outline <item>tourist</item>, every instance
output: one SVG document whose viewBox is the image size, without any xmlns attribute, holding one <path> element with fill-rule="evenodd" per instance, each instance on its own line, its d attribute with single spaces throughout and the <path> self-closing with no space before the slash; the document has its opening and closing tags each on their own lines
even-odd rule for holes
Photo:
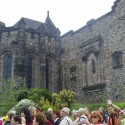
<svg viewBox="0 0 125 125">
<path fill-rule="evenodd" d="M 21 117 L 18 115 L 14 115 L 11 120 L 11 125 L 21 125 Z"/>
<path fill-rule="evenodd" d="M 54 125 L 54 121 L 53 116 L 51 112 L 46 111 L 44 114 L 45 114 L 47 121 L 46 119 L 46 123 L 48 123 L 50 125 Z"/>
<path fill-rule="evenodd" d="M 21 113 L 21 117 L 24 117 L 26 120 L 26 125 L 32 125 L 32 117 L 28 108 L 23 108 L 25 109 L 22 109 Z"/>
<path fill-rule="evenodd" d="M 85 116 L 85 112 L 86 112 L 84 108 L 79 108 L 78 111 L 79 120 L 78 121 L 78 125 L 85 125 L 83 121 L 83 120 L 87 120 L 89 123 L 89 121 L 86 115 Z"/>
<path fill-rule="evenodd" d="M 44 113 L 41 112 L 37 113 L 34 117 L 33 121 L 33 125 L 48 125 L 46 124 L 45 124 L 46 118 Z"/>
<path fill-rule="evenodd" d="M 60 114 L 60 115 L 62 119 L 59 125 L 73 125 L 73 122 L 70 117 L 69 119 L 69 116 L 68 116 L 70 112 L 70 109 L 66 107 L 65 107 L 61 109 Z"/>
<path fill-rule="evenodd" d="M 108 123 L 109 115 L 108 114 L 103 107 L 100 107 L 99 110 L 100 112 L 103 116 L 103 121 L 104 123 Z"/>
<path fill-rule="evenodd" d="M 99 111 L 97 109 L 95 112 L 94 110 L 91 114 L 90 123 L 87 119 L 83 119 L 78 125 L 104 125 L 103 122 L 103 117 Z"/>
<path fill-rule="evenodd" d="M 77 110 L 72 110 L 72 115 L 73 125 L 77 125 L 78 121 L 79 121 L 78 112 Z"/>
<path fill-rule="evenodd" d="M 53 109 L 52 108 L 48 108 L 47 112 L 50 112 L 53 116 Z"/>
<path fill-rule="evenodd" d="M 107 102 L 109 115 L 108 125 L 117 125 L 118 124 L 118 120 L 120 109 L 119 107 L 114 104 L 113 104 L 111 99 L 108 99 Z"/>
<path fill-rule="evenodd" d="M 28 106 L 30 107 L 28 108 L 30 112 L 32 119 L 33 121 L 35 114 L 36 116 L 37 112 L 36 107 L 32 106 Z"/>
<path fill-rule="evenodd" d="M 61 121 L 60 112 L 56 110 L 54 110 L 53 113 L 54 125 L 59 125 L 60 121 Z"/>
<path fill-rule="evenodd" d="M 120 111 L 120 113 L 119 113 L 118 124 L 117 125 L 125 125 L 125 109 Z M 124 117 L 124 118 L 123 117 Z M 123 118 L 123 119 L 122 118 Z"/>
</svg>

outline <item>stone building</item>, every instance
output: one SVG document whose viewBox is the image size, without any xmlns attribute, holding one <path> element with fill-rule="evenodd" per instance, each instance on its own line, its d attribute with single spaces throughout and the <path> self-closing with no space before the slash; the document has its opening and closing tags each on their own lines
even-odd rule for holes
<svg viewBox="0 0 125 125">
<path fill-rule="evenodd" d="M 62 81 L 63 85 L 62 86 L 67 89 L 71 89 L 75 91 L 79 96 L 79 99 L 83 101 L 84 102 L 101 102 L 108 98 L 110 98 L 116 101 L 125 101 L 125 65 L 125 0 L 116 0 L 113 5 L 111 11 L 102 16 L 95 20 L 93 19 L 87 22 L 86 25 L 75 31 L 70 31 L 65 34 L 61 37 L 61 44 L 63 49 L 63 53 L 61 55 L 62 77 L 63 75 Z"/>
<path fill-rule="evenodd" d="M 6 27 L 4 23 L 0 22 L 0 85 L 2 85 L 2 80 L 7 79 L 11 76 L 15 79 L 17 86 L 27 86 L 28 88 L 35 87 L 44 87 L 55 92 L 58 92 L 63 89 L 70 89 L 76 92 L 80 101 L 85 102 L 101 102 L 106 99 L 110 98 L 117 101 L 124 101 L 125 93 L 124 91 L 125 87 L 125 0 L 116 0 L 113 5 L 111 11 L 102 16 L 95 20 L 93 19 L 88 21 L 86 25 L 75 31 L 72 30 L 61 36 L 59 29 L 55 27 L 48 14 L 45 23 L 40 22 L 33 20 L 25 18 L 21 18 L 14 26 L 10 27 Z"/>
<path fill-rule="evenodd" d="M 51 90 L 55 92 L 57 92 L 62 89 L 61 88 L 61 77 L 60 64 L 61 66 L 60 59 L 60 33 L 59 29 L 55 27 L 49 16 L 49 11 L 46 19 L 44 23 L 33 20 L 22 17 L 14 26 L 10 27 L 6 27 L 4 23 L 0 22 L 0 81 L 1 85 L 2 85 L 2 81 L 11 77 L 13 77 L 15 80 L 17 86 L 25 86 L 29 88 L 34 87 L 43 87 Z"/>
</svg>

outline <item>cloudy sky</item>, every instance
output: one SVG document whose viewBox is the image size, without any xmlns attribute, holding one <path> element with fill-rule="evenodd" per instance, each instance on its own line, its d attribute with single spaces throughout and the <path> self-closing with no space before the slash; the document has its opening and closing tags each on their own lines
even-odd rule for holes
<svg viewBox="0 0 125 125">
<path fill-rule="evenodd" d="M 71 30 L 75 30 L 74 31 L 86 25 L 86 22 L 92 19 L 92 18 L 96 19 L 110 11 L 111 11 L 111 7 L 113 6 L 115 0 L 0 0 L 0 21 L 4 22 L 7 27 L 9 26 L 13 26 L 21 17 L 24 17 L 42 22 L 46 22 L 45 21 L 47 15 L 47 11 L 49 11 L 51 20 L 52 20 L 55 25 L 55 26 L 59 28 L 61 32 L 61 34 L 63 34 Z"/>
</svg>

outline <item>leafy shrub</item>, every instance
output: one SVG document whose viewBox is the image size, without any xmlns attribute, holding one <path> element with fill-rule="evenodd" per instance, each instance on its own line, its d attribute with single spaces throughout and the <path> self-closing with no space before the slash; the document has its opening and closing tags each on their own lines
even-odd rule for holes
<svg viewBox="0 0 125 125">
<path fill-rule="evenodd" d="M 75 92 L 74 92 L 70 90 L 62 90 L 62 92 L 61 90 L 59 94 L 55 93 L 53 93 L 53 100 L 52 104 L 59 108 L 61 108 L 65 106 L 70 107 L 72 103 L 76 102 L 76 96 Z"/>
<path fill-rule="evenodd" d="M 14 87 L 15 85 L 15 83 L 13 79 L 8 79 L 8 80 L 3 82 L 2 87 L 2 93 L 0 95 L 0 104 L 1 102 L 0 107 L 0 113 L 1 115 L 5 115 L 17 102 L 16 97 L 15 99 L 15 95 L 16 91 Z"/>
<path fill-rule="evenodd" d="M 51 103 L 46 99 L 43 97 L 41 97 L 40 101 L 38 102 L 40 103 L 38 103 L 41 108 L 42 111 L 47 111 L 48 108 L 52 108 L 54 110 L 61 110 L 59 109 L 54 105 L 51 104 L 53 103 Z"/>
<path fill-rule="evenodd" d="M 50 102 L 52 102 L 52 92 L 47 89 L 41 88 L 32 88 L 30 89 L 29 90 L 28 99 L 32 100 L 37 103 L 38 103 L 41 98 L 42 97 L 43 97 L 49 101 Z"/>
<path fill-rule="evenodd" d="M 15 97 L 16 96 L 17 101 L 22 101 L 20 100 L 24 99 L 28 98 L 28 89 L 26 88 L 20 88 L 16 93 Z"/>
</svg>

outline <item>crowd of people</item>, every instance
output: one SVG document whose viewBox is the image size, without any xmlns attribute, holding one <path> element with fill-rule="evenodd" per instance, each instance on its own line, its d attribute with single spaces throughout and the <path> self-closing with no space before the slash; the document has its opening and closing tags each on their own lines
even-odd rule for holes
<svg viewBox="0 0 125 125">
<path fill-rule="evenodd" d="M 60 111 L 56 110 L 51 109 L 53 108 L 48 108 L 48 110 L 44 112 L 42 112 L 35 107 L 33 106 L 31 106 L 27 108 L 22 109 L 22 110 L 20 114 L 18 114 L 14 111 L 9 111 L 5 116 L 0 119 L 0 125 L 125 125 L 125 117 L 124 119 L 125 113 L 125 109 L 121 110 L 119 107 L 112 103 L 112 100 L 107 100 L 108 111 L 106 112 L 104 108 L 102 107 L 94 111 L 90 111 L 88 107 L 82 107 L 76 110 L 77 109 L 75 109 L 71 111 L 70 110 L 68 107 L 63 107 Z"/>
</svg>

